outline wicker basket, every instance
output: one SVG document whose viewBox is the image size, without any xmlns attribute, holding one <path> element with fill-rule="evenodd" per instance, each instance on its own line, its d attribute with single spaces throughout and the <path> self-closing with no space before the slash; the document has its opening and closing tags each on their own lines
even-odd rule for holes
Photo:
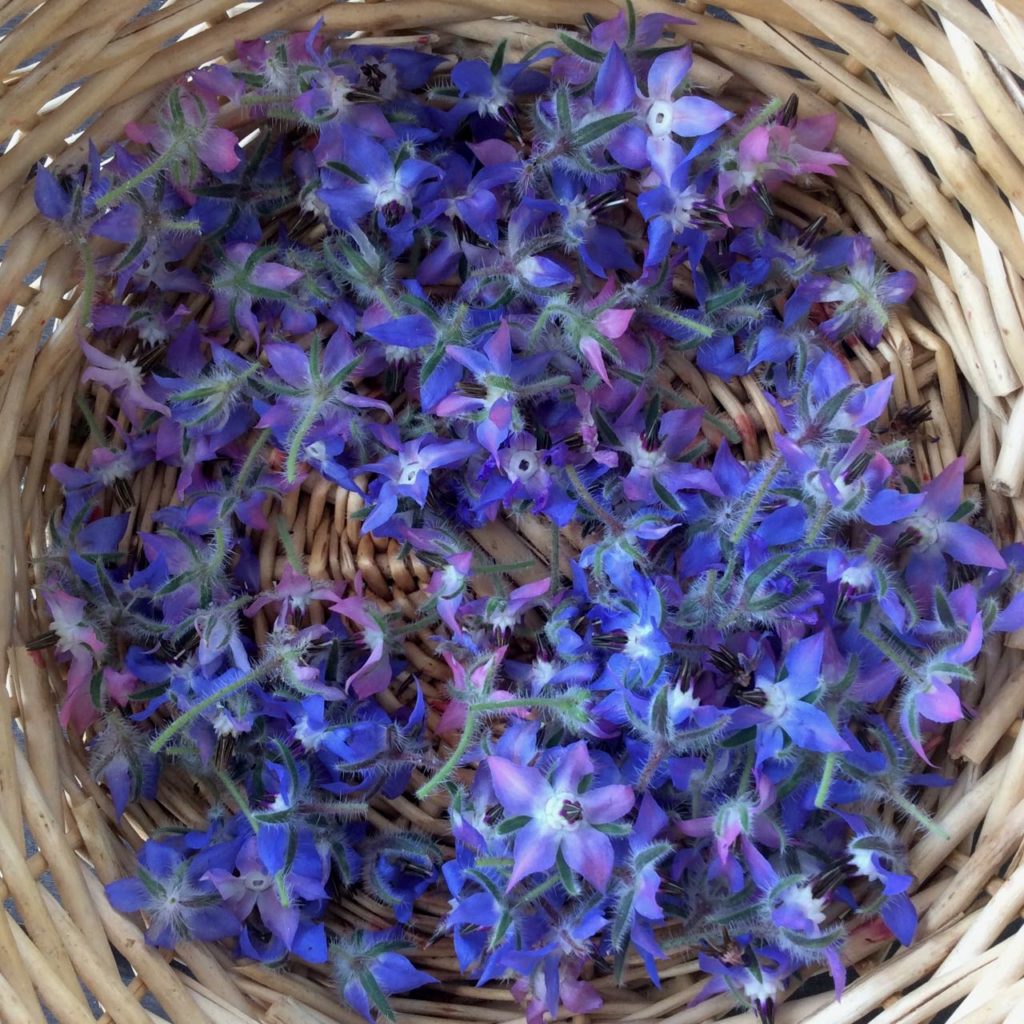
<svg viewBox="0 0 1024 1024">
<path fill-rule="evenodd" d="M 278 973 L 212 948 L 185 942 L 170 959 L 145 946 L 138 923 L 111 910 L 100 885 L 123 875 L 147 832 L 169 823 L 199 824 L 204 811 L 187 779 L 167 778 L 157 801 L 144 801 L 117 824 L 108 797 L 87 775 L 82 738 L 62 735 L 55 712 L 64 684 L 54 665 L 30 655 L 23 644 L 47 625 L 34 585 L 33 560 L 44 550 L 46 518 L 62 499 L 47 466 L 83 457 L 73 446 L 80 358 L 75 336 L 75 258 L 35 210 L 27 175 L 44 155 L 69 168 L 83 160 L 87 135 L 103 147 L 121 135 L 125 121 L 142 117 L 176 75 L 231 51 L 234 39 L 309 27 L 322 17 L 330 34 L 364 33 L 452 53 L 468 53 L 508 37 L 516 50 L 553 37 L 555 28 L 615 13 L 606 0 L 403 0 L 358 4 L 297 0 L 233 5 L 227 0 L 170 0 L 140 13 L 141 0 L 6 0 L 0 7 L 0 138 L 0 237 L 7 243 L 0 274 L 0 306 L 15 314 L 0 351 L 0 675 L 0 822 L 0 1020 L 14 1024 L 87 1024 L 102 1006 L 103 1021 L 138 1024 L 166 1016 L 178 1024 L 356 1021 L 337 1001 L 322 970 L 302 966 Z M 857 14 L 833 0 L 692 0 L 679 4 L 637 0 L 640 11 L 661 10 L 693 18 L 678 34 L 696 43 L 695 79 L 724 104 L 742 107 L 758 95 L 799 94 L 802 114 L 838 111 L 838 145 L 851 161 L 828 192 L 782 191 L 780 201 L 793 220 L 825 217 L 831 229 L 864 231 L 890 265 L 915 271 L 921 284 L 911 313 L 901 315 L 877 350 L 855 352 L 864 380 L 895 375 L 894 406 L 929 402 L 933 420 L 915 442 L 916 466 L 927 477 L 963 453 L 971 486 L 984 489 L 986 514 L 1000 542 L 1020 539 L 1024 507 L 1024 0 L 860 0 Z M 909 835 L 922 923 L 917 944 L 893 957 L 885 933 L 867 926 L 856 932 L 845 953 L 859 977 L 841 1001 L 800 991 L 778 1011 L 778 1023 L 850 1024 L 880 1010 L 874 1024 L 924 1023 L 959 1002 L 952 1020 L 980 1024 L 1024 1023 L 1024 932 L 1011 929 L 1024 909 L 1024 867 L 1018 864 L 1024 833 L 1024 635 L 985 651 L 967 698 L 979 714 L 954 729 L 943 769 L 959 781 L 927 801 L 948 837 Z M 374 593 L 402 608 L 420 579 L 387 545 L 359 535 L 355 497 L 323 482 L 287 498 L 283 512 L 312 572 L 350 578 L 360 569 Z M 606 1003 L 593 1019 L 688 1024 L 719 1019 L 733 1009 L 727 996 L 688 1006 L 702 982 L 695 960 L 683 956 L 668 966 L 658 993 L 632 971 L 622 991 L 600 979 Z M 417 953 L 418 962 L 449 982 L 420 997 L 394 1000 L 402 1023 L 511 1022 L 521 1018 L 507 988 L 459 983 L 451 948 L 440 942 Z M 680 357 L 665 369 L 673 385 L 733 420 L 749 459 L 761 454 L 774 414 L 753 380 L 729 387 Z M 547 533 L 526 523 L 481 531 L 478 542 L 503 562 L 543 554 Z M 400 800 L 372 809 L 442 833 L 441 803 Z M 443 669 L 414 637 L 406 650 L 420 677 L 441 686 Z M 383 922 L 369 900 L 337 908 L 335 923 Z M 137 483 L 140 523 L 161 494 L 161 483 L 143 476 Z M 416 934 L 429 936 L 444 906 L 425 906 L 412 921 Z M 269 577 L 277 558 L 276 537 L 264 540 L 261 562 Z"/>
</svg>

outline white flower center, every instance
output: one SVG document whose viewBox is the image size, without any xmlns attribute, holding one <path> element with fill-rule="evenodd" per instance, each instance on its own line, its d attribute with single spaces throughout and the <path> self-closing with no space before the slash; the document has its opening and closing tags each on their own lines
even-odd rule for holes
<svg viewBox="0 0 1024 1024">
<path fill-rule="evenodd" d="M 168 333 L 164 325 L 153 318 L 143 318 L 136 326 L 137 331 L 139 338 L 144 344 L 153 346 L 163 343 L 168 337 Z"/>
<path fill-rule="evenodd" d="M 542 817 L 543 822 L 551 830 L 575 831 L 583 821 L 582 809 L 574 793 L 562 792 L 554 795 L 546 802 Z"/>
<path fill-rule="evenodd" d="M 458 568 L 450 564 L 445 566 L 441 576 L 442 584 L 442 597 L 453 597 L 462 591 L 465 583 L 465 576 Z"/>
<path fill-rule="evenodd" d="M 670 692 L 668 703 L 669 714 L 673 718 L 701 707 L 701 701 L 696 697 L 691 689 L 683 689 L 679 687 L 673 687 Z"/>
<path fill-rule="evenodd" d="M 490 97 L 476 97 L 477 111 L 480 116 L 498 117 L 502 108 L 509 104 L 511 97 L 511 92 L 507 87 L 495 80 L 492 87 L 492 91 Z"/>
<path fill-rule="evenodd" d="M 342 76 L 337 76 L 332 74 L 327 82 L 325 91 L 328 97 L 330 108 L 336 112 L 341 112 L 351 104 L 350 96 L 351 84 Z"/>
<path fill-rule="evenodd" d="M 658 449 L 648 450 L 638 439 L 627 446 L 627 451 L 631 458 L 635 468 L 642 471 L 647 475 L 653 475 L 663 467 L 667 461 L 665 455 Z"/>
<path fill-rule="evenodd" d="M 883 881 L 884 877 L 877 869 L 874 863 L 874 857 L 877 851 L 862 847 L 849 846 L 847 850 L 850 860 L 858 874 L 872 881 Z"/>
<path fill-rule="evenodd" d="M 539 461 L 535 452 L 523 451 L 512 456 L 506 472 L 510 479 L 524 481 L 531 479 L 537 472 L 539 468 Z"/>
<path fill-rule="evenodd" d="M 676 198 L 673 208 L 669 216 L 669 221 L 674 232 L 680 233 L 691 225 L 693 220 L 693 212 L 698 199 L 698 192 L 693 187 L 688 188 Z"/>
<path fill-rule="evenodd" d="M 219 707 L 211 722 L 214 731 L 218 737 L 237 737 L 242 735 L 243 731 L 238 722 L 229 715 L 223 707 Z"/>
<path fill-rule="evenodd" d="M 935 519 L 927 515 L 918 514 L 913 516 L 907 521 L 907 525 L 918 532 L 921 536 L 923 545 L 928 546 L 936 545 L 939 541 L 939 524 Z"/>
<path fill-rule="evenodd" d="M 765 688 L 766 697 L 765 712 L 775 719 L 779 721 L 788 715 L 792 706 L 792 699 L 784 686 L 777 684 L 773 684 Z"/>
<path fill-rule="evenodd" d="M 323 742 L 324 736 L 324 729 L 315 729 L 311 726 L 308 716 L 304 715 L 295 722 L 292 731 L 294 738 L 308 751 L 313 751 L 319 749 Z"/>
<path fill-rule="evenodd" d="M 566 232 L 580 239 L 594 223 L 594 215 L 584 200 L 577 199 L 567 204 L 564 220 Z"/>
<path fill-rule="evenodd" d="M 814 896 L 809 885 L 801 884 L 792 888 L 786 892 L 783 902 L 789 907 L 796 910 L 809 922 L 816 927 L 824 921 L 826 916 L 822 899 Z"/>
<path fill-rule="evenodd" d="M 642 660 L 651 656 L 653 652 L 650 643 L 654 630 L 650 623 L 642 623 L 630 627 L 626 632 L 627 640 L 623 652 L 629 659 Z"/>
<path fill-rule="evenodd" d="M 408 486 L 414 485 L 423 467 L 418 457 L 415 457 L 410 460 L 403 463 L 397 482 L 401 485 Z"/>
<path fill-rule="evenodd" d="M 655 100 L 648 109 L 647 122 L 650 133 L 656 137 L 664 137 L 671 133 L 674 114 L 673 104 L 666 100 Z"/>
<path fill-rule="evenodd" d="M 261 872 L 253 871 L 243 875 L 241 879 L 246 889 L 253 892 L 261 892 L 270 888 L 272 881 L 269 876 Z"/>
<path fill-rule="evenodd" d="M 742 983 L 744 995 L 753 1003 L 764 1003 L 775 998 L 779 990 L 779 985 L 775 980 L 764 974 L 760 978 L 748 973 Z"/>
<path fill-rule="evenodd" d="M 393 174 L 391 181 L 381 186 L 377 191 L 375 197 L 375 204 L 378 209 L 383 209 L 392 204 L 397 204 L 404 209 L 408 208 L 409 201 L 405 191 L 397 180 L 397 175 Z"/>
<path fill-rule="evenodd" d="M 872 583 L 873 575 L 870 566 L 865 564 L 858 564 L 848 568 L 842 573 L 840 578 L 841 582 L 855 590 L 861 591 L 869 589 Z"/>
</svg>

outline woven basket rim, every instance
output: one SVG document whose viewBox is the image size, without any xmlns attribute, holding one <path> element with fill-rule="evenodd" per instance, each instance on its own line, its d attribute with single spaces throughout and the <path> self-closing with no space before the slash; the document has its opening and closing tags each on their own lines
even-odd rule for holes
<svg viewBox="0 0 1024 1024">
<path fill-rule="evenodd" d="M 147 1021 L 140 999 L 149 991 L 172 1021 L 358 1021 L 337 1004 L 320 969 L 297 968 L 287 975 L 230 958 L 222 949 L 186 943 L 175 954 L 184 974 L 143 944 L 137 923 L 111 911 L 100 885 L 124 874 L 127 851 L 160 822 L 196 815 L 187 781 L 171 779 L 154 804 L 145 803 L 116 830 L 107 795 L 89 779 L 81 738 L 61 736 L 54 722 L 61 681 L 51 660 L 41 665 L 23 646 L 46 618 L 32 584 L 47 517 L 61 497 L 45 476 L 51 462 L 84 457 L 69 444 L 80 360 L 75 339 L 74 255 L 34 211 L 27 173 L 44 153 L 65 169 L 82 161 L 86 136 L 64 141 L 90 114 L 98 113 L 88 132 L 107 144 L 159 100 L 172 77 L 230 50 L 233 41 L 284 27 L 309 30 L 321 16 L 332 35 L 352 32 L 455 52 L 489 47 L 505 36 L 518 51 L 553 37 L 556 27 L 616 12 L 608 1 L 519 0 L 513 21 L 500 0 L 399 0 L 321 7 L 322 0 L 255 4 L 226 19 L 227 0 L 189 0 L 137 19 L 110 0 L 8 0 L 3 16 L 22 19 L 0 39 L 0 118 L 10 142 L 0 162 L 0 236 L 8 242 L 0 272 L 3 305 L 17 314 L 0 345 L 0 464 L 7 494 L 0 502 L 0 536 L 14 539 L 0 554 L 0 657 L 11 681 L 0 693 L 0 886 L 20 915 L 0 914 L 0 995 L 12 1021 L 42 1023 L 41 1003 L 61 1022 L 92 1019 L 79 978 L 114 1021 Z M 897 403 L 931 402 L 936 439 L 915 441 L 917 464 L 928 477 L 962 454 L 971 485 L 984 490 L 988 523 L 1002 542 L 1020 539 L 1024 516 L 1024 228 L 1024 89 L 1024 0 L 928 0 L 930 10 L 885 0 L 860 0 L 861 18 L 833 0 L 786 0 L 767 13 L 761 0 L 723 0 L 729 20 L 710 14 L 702 1 L 639 0 L 638 10 L 683 14 L 693 22 L 676 30 L 696 45 L 695 81 L 725 103 L 745 104 L 752 95 L 799 93 L 802 114 L 838 111 L 837 147 L 852 159 L 827 195 L 782 191 L 791 215 L 864 232 L 891 266 L 916 272 L 921 288 L 913 310 L 900 315 L 877 352 L 858 347 L 854 365 L 865 382 L 895 374 Z M 891 960 L 868 929 L 854 936 L 845 955 L 862 976 L 838 1005 L 828 995 L 806 995 L 780 1009 L 779 1021 L 850 1024 L 882 1006 L 881 1022 L 925 1021 L 961 998 L 957 1020 L 1009 1022 L 1024 999 L 1024 938 L 999 938 L 1024 908 L 1024 748 L 1019 719 L 1024 706 L 1024 635 L 982 655 L 974 720 L 955 727 L 944 767 L 957 785 L 927 798 L 946 834 L 916 835 L 911 862 L 921 882 L 922 939 Z M 342 576 L 361 568 L 371 590 L 391 598 L 402 568 L 388 547 L 359 536 L 356 498 L 325 485 L 310 487 L 282 510 L 302 549 Z M 621 997 L 611 987 L 593 1020 L 647 1019 L 682 1024 L 717 1019 L 734 1005 L 727 997 L 685 1009 L 700 985 L 690 959 L 671 967 L 663 993 L 635 997 L 637 971 Z M 753 380 L 739 394 L 680 362 L 670 367 L 680 386 L 715 402 L 738 429 L 747 458 L 760 456 L 775 414 Z M 519 1018 L 506 990 L 450 983 L 440 997 L 395 999 L 400 1021 L 419 1024 L 455 1019 L 503 1022 Z M 477 538 L 483 550 L 510 563 L 545 543 L 526 521 L 518 532 L 496 527 Z M 403 801 L 399 813 L 434 831 L 442 804 Z M 415 667 L 430 679 L 443 679 L 444 668 L 423 649 Z M 327 519 L 338 550 L 314 547 L 317 525 Z M 110 946 L 128 959 L 137 977 L 127 985 Z M 59 105 L 45 105 L 76 81 L 83 84 Z M 422 954 L 435 965 L 451 954 L 439 947 Z M 26 749 L 14 744 L 7 722 L 17 722 Z M 820 47 L 811 38 L 842 42 L 842 53 Z M 37 344 L 44 324 L 56 328 L 42 347 Z M 48 875 L 56 885 L 59 903 L 42 881 Z M 26 852 L 26 828 L 39 852 Z"/>
</svg>

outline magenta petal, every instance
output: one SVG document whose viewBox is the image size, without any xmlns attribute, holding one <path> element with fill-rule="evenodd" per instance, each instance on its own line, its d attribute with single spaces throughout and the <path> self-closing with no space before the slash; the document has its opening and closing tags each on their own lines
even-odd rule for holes
<svg viewBox="0 0 1024 1024">
<path fill-rule="evenodd" d="M 284 290 L 293 284 L 303 276 L 303 272 L 278 263 L 268 262 L 257 265 L 252 271 L 251 278 L 257 286 L 278 290 Z"/>
<path fill-rule="evenodd" d="M 596 322 L 601 331 L 610 339 L 619 339 L 628 328 L 634 314 L 636 310 L 628 308 L 611 308 L 599 314 Z"/>
<path fill-rule="evenodd" d="M 602 349 L 598 341 L 590 335 L 580 340 L 580 350 L 590 366 L 606 385 L 610 385 L 610 379 L 604 361 Z"/>
<path fill-rule="evenodd" d="M 614 854 L 611 842 L 608 836 L 593 828 L 581 827 L 575 831 L 565 832 L 562 842 L 562 851 L 568 866 L 602 892 L 606 889 L 611 876 Z"/>
<path fill-rule="evenodd" d="M 200 159 L 211 171 L 223 173 L 232 171 L 237 167 L 241 160 L 237 150 L 238 139 L 234 134 L 226 129 L 214 127 L 209 129 L 205 134 L 199 146 L 198 153 Z"/>
<path fill-rule="evenodd" d="M 517 835 L 514 851 L 514 867 L 508 883 L 509 890 L 523 878 L 535 872 L 547 871 L 554 865 L 559 846 L 559 836 L 556 832 L 545 831 L 538 822 L 531 822 L 522 828 Z"/>
<path fill-rule="evenodd" d="M 585 819 L 592 824 L 605 824 L 618 820 L 631 810 L 635 800 L 632 788 L 625 785 L 608 785 L 588 792 L 580 796 L 579 801 L 583 808 Z"/>
<path fill-rule="evenodd" d="M 491 756 L 486 760 L 495 792 L 508 816 L 532 815 L 535 809 L 552 796 L 551 787 L 536 768 L 520 766 L 500 756 Z"/>
<path fill-rule="evenodd" d="M 961 702 L 958 696 L 949 685 L 939 679 L 932 679 L 930 689 L 919 694 L 916 701 L 917 711 L 925 718 L 936 723 L 948 723 L 957 721 L 963 717 Z"/>
</svg>

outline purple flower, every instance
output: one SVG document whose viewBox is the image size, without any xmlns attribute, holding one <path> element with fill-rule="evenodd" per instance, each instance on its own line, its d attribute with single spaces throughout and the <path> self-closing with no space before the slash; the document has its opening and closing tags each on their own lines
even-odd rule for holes
<svg viewBox="0 0 1024 1024">
<path fill-rule="evenodd" d="M 614 860 L 611 839 L 599 826 L 615 823 L 632 809 L 634 801 L 633 789 L 623 785 L 611 785 L 590 789 L 583 787 L 584 780 L 593 775 L 595 767 L 583 741 L 570 745 L 558 760 L 547 778 L 535 767 L 518 765 L 502 757 L 492 756 L 485 760 L 497 797 L 508 818 L 526 818 L 516 835 L 513 870 L 508 882 L 508 890 L 529 874 L 551 870 L 560 853 L 569 868 L 603 892 L 610 879 Z"/>
<path fill-rule="evenodd" d="M 412 232 L 417 223 L 414 213 L 420 186 L 438 176 L 438 169 L 431 164 L 410 155 L 408 150 L 400 146 L 391 151 L 358 129 L 342 126 L 339 130 L 341 145 L 340 161 L 345 170 L 335 170 L 330 164 L 320 173 L 325 186 L 316 194 L 328 209 L 335 225 L 343 229 L 358 223 L 371 212 L 375 212 L 377 224 L 391 240 L 392 255 L 398 255 L 411 245 Z"/>
<path fill-rule="evenodd" d="M 431 473 L 434 469 L 463 463 L 478 450 L 474 443 L 466 441 L 441 441 L 430 435 L 424 435 L 403 443 L 396 428 L 391 425 L 377 428 L 374 433 L 378 440 L 396 453 L 376 462 L 372 462 L 360 467 L 360 472 L 373 472 L 378 478 L 370 490 L 374 508 L 362 523 L 361 531 L 368 534 L 381 527 L 393 518 L 401 498 L 409 498 L 421 507 L 426 503 Z"/>
<path fill-rule="evenodd" d="M 214 280 L 214 324 L 231 324 L 233 329 L 247 332 L 255 341 L 260 342 L 260 326 L 253 310 L 253 304 L 268 301 L 288 303 L 294 299 L 288 289 L 304 276 L 302 271 L 265 258 L 274 251 L 267 247 L 258 247 L 252 243 L 238 242 L 227 247 L 224 260 Z"/>
<path fill-rule="evenodd" d="M 892 306 L 905 303 L 916 287 L 916 278 L 908 271 L 891 272 L 878 262 L 872 247 L 865 237 L 836 239 L 832 246 L 836 252 L 834 259 L 842 263 L 844 270 L 834 278 L 810 279 L 798 288 L 798 293 L 805 290 L 813 300 L 833 304 L 831 315 L 821 325 L 821 329 L 828 337 L 839 339 L 849 334 L 859 334 L 869 346 L 877 346 L 889 319 L 889 310 Z"/>
<path fill-rule="evenodd" d="M 139 877 L 116 881 L 106 886 L 107 897 L 114 908 L 124 913 L 142 911 L 148 918 L 147 941 L 156 946 L 172 948 L 180 941 L 192 939 L 211 941 L 237 935 L 240 929 L 239 919 L 222 904 L 217 890 L 200 876 L 207 870 L 206 859 L 189 860 L 171 846 L 149 839 L 138 853 Z"/>
<path fill-rule="evenodd" d="M 499 446 L 516 426 L 515 384 L 512 375 L 513 357 L 509 324 L 503 319 L 497 329 L 484 344 L 481 351 L 457 346 L 448 346 L 448 356 L 468 369 L 476 380 L 485 389 L 483 396 L 456 393 L 440 401 L 435 410 L 439 416 L 464 415 L 476 422 L 476 438 L 497 461 Z"/>
<path fill-rule="evenodd" d="M 310 838 L 306 836 L 298 841 L 289 869 L 285 872 L 276 874 L 267 868 L 258 852 L 256 836 L 249 838 L 240 848 L 232 870 L 218 867 L 210 868 L 200 880 L 212 884 L 223 900 L 223 906 L 240 921 L 246 921 L 256 909 L 263 924 L 288 951 L 295 946 L 302 915 L 301 901 L 315 901 L 327 898 L 325 887 L 328 865 L 316 850 Z"/>
<path fill-rule="evenodd" d="M 911 553 L 906 571 L 907 582 L 921 607 L 930 607 L 933 587 L 944 585 L 947 575 L 944 554 L 965 565 L 978 566 L 999 570 L 1006 568 L 1006 562 L 990 539 L 957 517 L 961 509 L 963 489 L 963 458 L 957 458 L 922 489 L 923 498 L 914 512 L 886 531 L 902 547 L 909 548 Z"/>
<path fill-rule="evenodd" d="M 727 961 L 702 952 L 699 957 L 700 967 L 712 977 L 701 991 L 699 999 L 703 1000 L 714 994 L 729 991 L 754 1010 L 762 1024 L 774 1024 L 776 999 L 784 992 L 786 984 L 796 965 L 785 953 L 769 946 L 755 949 L 750 947 L 746 955 L 738 949 Z"/>
<path fill-rule="evenodd" d="M 88 623 L 86 602 L 62 591 L 52 589 L 46 593 L 46 601 L 50 612 L 58 650 L 71 657 L 67 680 L 67 694 L 60 712 L 61 725 L 67 729 L 69 725 L 81 732 L 98 717 L 100 711 L 93 706 L 89 691 L 89 685 L 96 655 L 104 653 L 106 645 L 98 638 L 94 627 Z"/>
<path fill-rule="evenodd" d="M 646 158 L 666 186 L 687 155 L 675 139 L 704 136 L 714 132 L 734 115 L 709 99 L 683 94 L 684 83 L 692 65 L 692 51 L 687 47 L 659 54 L 648 71 L 646 96 L 641 96 L 638 105 L 643 119 L 641 124 L 631 124 L 621 130 L 612 153 L 619 162 L 633 168 L 642 167 Z"/>
<path fill-rule="evenodd" d="M 139 125 L 131 121 L 125 127 L 125 133 L 134 141 L 151 145 L 159 155 L 173 157 L 171 165 L 179 175 L 183 174 L 192 153 L 210 170 L 216 172 L 231 172 L 240 162 L 237 135 L 213 123 L 218 106 L 206 91 L 187 91 L 175 87 L 156 125 Z M 240 94 L 242 85 L 237 82 L 230 88 Z"/>
<path fill-rule="evenodd" d="M 272 590 L 261 593 L 245 610 L 246 617 L 253 617 L 263 608 L 273 603 L 279 606 L 274 628 L 282 629 L 292 616 L 305 614 L 313 601 L 338 601 L 340 596 L 333 587 L 326 584 L 319 585 L 304 574 L 297 571 L 288 563 L 284 568 L 280 582 Z"/>
<path fill-rule="evenodd" d="M 353 595 L 336 601 L 331 607 L 332 611 L 349 619 L 362 629 L 362 645 L 369 650 L 367 659 L 346 681 L 346 687 L 352 689 L 362 700 L 379 692 L 391 685 L 392 671 L 386 645 L 387 637 L 382 623 L 370 610 L 360 589 Z"/>
<path fill-rule="evenodd" d="M 511 106 L 517 97 L 539 92 L 548 84 L 544 74 L 531 68 L 529 62 L 502 64 L 500 53 L 490 65 L 481 60 L 462 60 L 452 69 L 452 81 L 463 99 L 457 109 L 461 112 L 475 111 L 479 117 L 498 118 L 503 110 Z M 544 53 L 534 55 L 534 60 L 541 59 Z"/>
<path fill-rule="evenodd" d="M 142 797 L 155 799 L 159 768 L 157 760 L 150 750 L 146 733 L 132 725 L 121 715 L 113 713 L 106 717 L 103 730 L 96 737 L 90 746 L 90 770 L 95 778 L 105 783 L 110 792 L 116 814 L 120 819 L 129 801 Z M 127 687 L 133 687 L 138 681 L 132 674 L 118 674 Z M 109 684 L 113 670 L 107 669 L 105 673 Z M 118 703 L 126 702 L 122 698 Z M 128 696 L 122 692 L 121 697 Z"/>
<path fill-rule="evenodd" d="M 838 733 L 833 722 L 823 710 L 804 698 L 822 689 L 823 681 L 821 668 L 824 648 L 824 634 L 818 633 L 792 644 L 778 672 L 767 658 L 758 671 L 755 682 L 764 699 L 764 707 L 744 709 L 735 716 L 735 724 L 758 724 L 757 766 L 783 752 L 787 738 L 797 747 L 814 752 L 833 753 L 848 750 L 849 746 Z"/>
<path fill-rule="evenodd" d="M 404 992 L 436 982 L 436 978 L 413 967 L 409 959 L 398 951 L 409 948 L 398 931 L 369 932 L 361 929 L 343 935 L 330 948 L 331 969 L 338 988 L 348 1006 L 372 1022 L 378 1014 L 393 1022 L 396 1018 L 386 997 L 392 994 Z"/>
<path fill-rule="evenodd" d="M 82 376 L 82 382 L 95 381 L 117 395 L 121 407 L 134 421 L 138 421 L 141 409 L 167 416 L 170 411 L 166 405 L 151 397 L 144 389 L 144 375 L 138 364 L 123 357 L 111 357 L 82 339 L 81 346 L 86 356 L 88 365 Z"/>
</svg>

